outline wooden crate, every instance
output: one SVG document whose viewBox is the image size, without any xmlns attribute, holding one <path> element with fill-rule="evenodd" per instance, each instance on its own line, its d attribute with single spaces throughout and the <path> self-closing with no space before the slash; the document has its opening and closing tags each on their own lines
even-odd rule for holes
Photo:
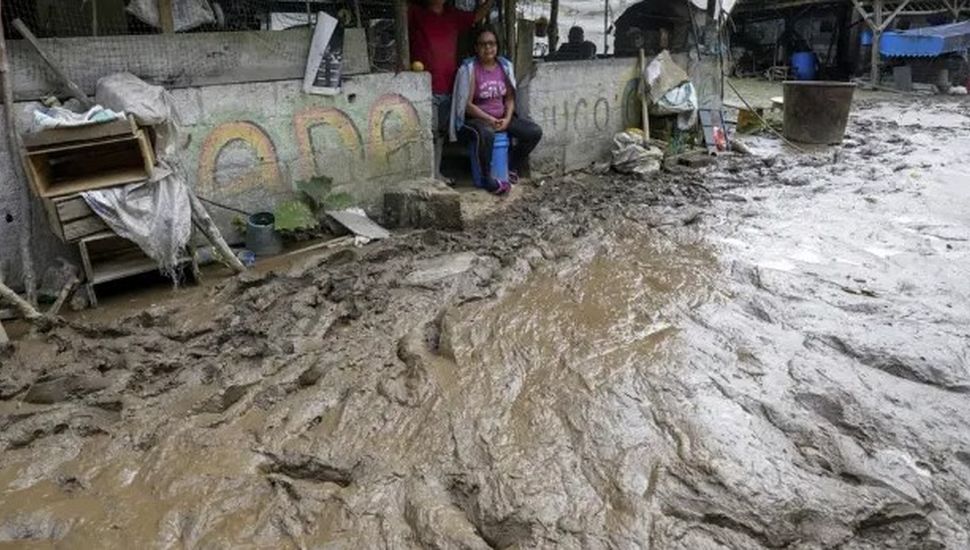
<svg viewBox="0 0 970 550">
<path fill-rule="evenodd" d="M 108 226 L 92 211 L 82 197 L 78 194 L 48 199 L 42 199 L 50 225 L 55 235 L 65 242 L 75 242 L 85 237 L 109 230 Z"/>
<path fill-rule="evenodd" d="M 158 270 L 158 265 L 143 252 L 137 245 L 109 231 L 106 231 L 78 239 L 78 245 L 85 277 L 85 288 L 91 305 L 96 308 L 98 304 L 95 288 L 96 285 Z M 194 248 L 190 245 L 188 253 L 179 259 L 179 265 L 188 264 L 195 279 L 199 282 L 201 278 L 195 256 Z"/>
<path fill-rule="evenodd" d="M 69 195 L 84 191 L 144 181 L 152 177 L 155 160 L 151 142 L 145 130 L 137 128 L 131 118 L 125 120 L 87 127 L 48 130 L 24 137 L 24 164 L 33 189 L 39 197 L 48 198 Z"/>
</svg>

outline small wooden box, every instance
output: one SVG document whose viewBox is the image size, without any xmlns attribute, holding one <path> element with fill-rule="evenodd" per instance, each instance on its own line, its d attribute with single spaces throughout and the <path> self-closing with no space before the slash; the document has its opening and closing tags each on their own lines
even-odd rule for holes
<svg viewBox="0 0 970 550">
<path fill-rule="evenodd" d="M 35 193 L 43 199 L 67 195 L 89 190 L 144 181 L 152 177 L 155 159 L 150 139 L 144 130 L 137 127 L 130 117 L 125 120 L 87 127 L 48 130 L 24 137 L 24 164 Z"/>
<path fill-rule="evenodd" d="M 109 230 L 107 225 L 92 211 L 82 197 L 78 193 L 68 196 L 42 199 L 50 225 L 55 235 L 65 242 L 75 242 L 85 237 Z"/>
</svg>

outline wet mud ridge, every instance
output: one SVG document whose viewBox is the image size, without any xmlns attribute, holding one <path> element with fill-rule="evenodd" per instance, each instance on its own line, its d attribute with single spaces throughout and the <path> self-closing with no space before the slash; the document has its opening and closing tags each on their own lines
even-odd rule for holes
<svg viewBox="0 0 970 550">
<path fill-rule="evenodd" d="M 648 182 L 586 173 L 549 183 L 462 233 L 417 232 L 361 249 L 325 253 L 276 273 L 242 275 L 190 300 L 181 299 L 105 325 L 71 323 L 18 342 L 0 354 L 0 546 L 92 548 L 504 548 L 801 549 L 968 548 L 970 524 L 970 217 L 968 103 L 897 103 L 860 104 L 844 146 L 805 154 L 784 153 L 771 139 L 755 140 L 756 158 L 727 159 L 701 171 L 670 171 Z"/>
</svg>

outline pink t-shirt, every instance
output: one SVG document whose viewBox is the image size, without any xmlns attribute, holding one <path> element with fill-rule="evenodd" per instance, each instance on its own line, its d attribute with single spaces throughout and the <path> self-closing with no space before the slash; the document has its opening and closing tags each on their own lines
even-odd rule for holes
<svg viewBox="0 0 970 550">
<path fill-rule="evenodd" d="M 480 63 L 475 62 L 475 89 L 473 103 L 488 114 L 496 118 L 502 118 L 505 114 L 505 108 L 504 99 L 507 92 L 506 76 L 501 66 L 497 64 L 490 69 L 486 68 Z"/>
</svg>

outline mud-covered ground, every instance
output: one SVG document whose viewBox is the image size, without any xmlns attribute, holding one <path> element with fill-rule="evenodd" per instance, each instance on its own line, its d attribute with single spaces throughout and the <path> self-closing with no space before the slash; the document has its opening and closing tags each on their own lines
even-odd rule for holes
<svg viewBox="0 0 970 550">
<path fill-rule="evenodd" d="M 364 248 L 324 253 L 274 274 L 249 274 L 108 324 L 79 321 L 19 341 L 0 355 L 0 547 L 35 548 L 493 548 L 807 549 L 968 548 L 970 541 L 970 102 L 910 98 L 857 105 L 845 145 L 802 155 L 767 137 L 751 141 L 757 157 L 726 159 L 699 172 L 677 168 L 648 181 L 583 173 L 527 190 L 510 206 L 459 233 L 417 232 Z"/>
</svg>

